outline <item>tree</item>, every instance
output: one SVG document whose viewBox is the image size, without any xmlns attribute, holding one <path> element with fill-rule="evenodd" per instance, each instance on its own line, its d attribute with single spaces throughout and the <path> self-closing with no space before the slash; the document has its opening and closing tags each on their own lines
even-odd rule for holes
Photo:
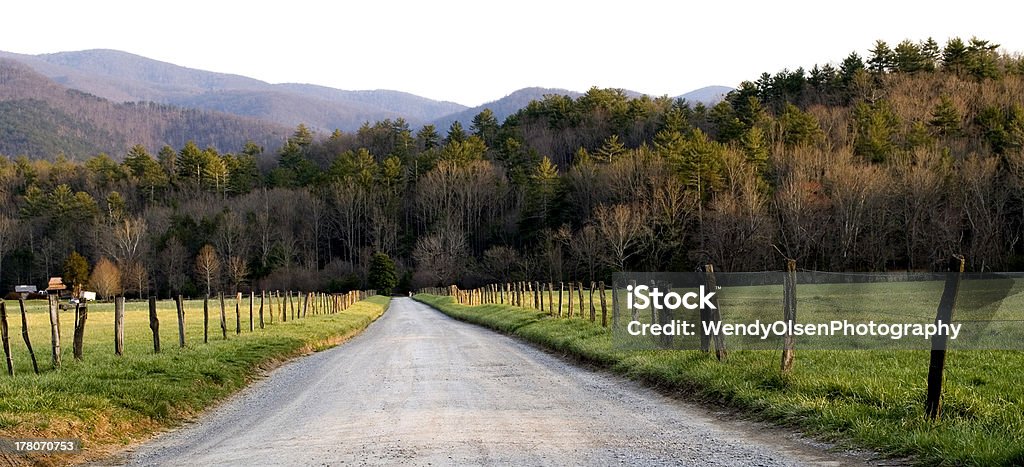
<svg viewBox="0 0 1024 467">
<path fill-rule="evenodd" d="M 611 162 L 621 155 L 625 153 L 626 149 L 623 144 L 619 140 L 618 135 L 614 134 L 605 139 L 602 145 L 594 154 L 594 158 L 599 161 L 607 163 Z"/>
<path fill-rule="evenodd" d="M 105 257 L 99 260 L 94 269 L 90 278 L 90 284 L 103 299 L 109 299 L 121 292 L 121 273 L 117 266 Z"/>
<path fill-rule="evenodd" d="M 886 100 L 882 99 L 870 104 L 861 101 L 854 109 L 854 116 L 856 133 L 855 146 L 855 152 L 873 162 L 883 162 L 888 159 L 895 149 L 895 138 L 897 134 L 896 129 L 900 128 L 900 121 L 892 107 Z"/>
<path fill-rule="evenodd" d="M 497 142 L 497 137 L 499 129 L 499 125 L 497 120 L 490 108 L 486 108 L 474 117 L 470 128 L 474 135 L 482 139 L 487 146 L 491 147 L 495 147 Z"/>
<path fill-rule="evenodd" d="M 381 295 L 390 295 L 398 282 L 395 265 L 388 255 L 382 252 L 374 253 L 372 258 L 368 275 L 368 281 L 371 288 L 376 289 Z"/>
<path fill-rule="evenodd" d="M 216 252 L 212 245 L 206 244 L 201 249 L 196 258 L 196 271 L 205 282 L 207 297 L 211 296 L 212 291 L 212 287 L 217 279 L 220 268 L 220 261 Z"/>
<path fill-rule="evenodd" d="M 122 289 L 126 292 L 134 292 L 141 299 L 148 289 L 149 275 L 147 270 L 141 261 L 136 260 L 121 264 L 122 277 L 123 285 Z"/>
<path fill-rule="evenodd" d="M 240 287 L 246 280 L 249 273 L 248 266 L 245 260 L 236 256 L 231 256 L 228 258 L 227 269 L 228 277 L 232 285 L 232 290 L 234 293 L 238 293 Z"/>
<path fill-rule="evenodd" d="M 889 47 L 885 41 L 877 40 L 874 47 L 870 51 L 870 57 L 868 61 L 869 70 L 874 73 L 881 73 L 892 70 L 895 64 L 895 54 Z"/>
<path fill-rule="evenodd" d="M 86 258 L 76 251 L 72 251 L 65 261 L 63 267 L 63 280 L 65 284 L 69 284 L 73 289 L 77 289 L 86 285 L 89 278 L 89 266 Z"/>
<path fill-rule="evenodd" d="M 628 259 L 637 253 L 637 247 L 647 228 L 646 213 L 641 205 L 634 206 L 619 204 L 613 206 L 601 205 L 596 209 L 594 217 L 597 229 L 606 241 L 608 254 L 607 263 L 618 271 L 626 271 L 625 266 Z"/>
<path fill-rule="evenodd" d="M 942 95 L 940 101 L 932 113 L 932 119 L 928 122 L 935 130 L 938 135 L 945 136 L 960 136 L 962 129 L 962 117 L 951 99 L 947 95 Z"/>
<path fill-rule="evenodd" d="M 895 47 L 893 59 L 896 71 L 907 73 L 912 73 L 928 69 L 928 64 L 927 59 L 922 52 L 921 46 L 908 40 L 904 40 Z"/>
</svg>

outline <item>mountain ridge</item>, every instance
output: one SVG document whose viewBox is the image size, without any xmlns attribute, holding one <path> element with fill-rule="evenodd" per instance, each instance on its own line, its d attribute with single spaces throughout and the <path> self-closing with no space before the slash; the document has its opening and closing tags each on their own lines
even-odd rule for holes
<svg viewBox="0 0 1024 467">
<path fill-rule="evenodd" d="M 281 144 L 291 131 L 288 127 L 230 114 L 145 102 L 117 103 L 83 91 L 66 87 L 40 74 L 28 66 L 16 61 L 0 58 L 0 153 L 10 155 L 25 155 L 33 157 L 50 157 L 58 154 L 87 157 L 104 152 L 118 159 L 131 145 L 141 144 L 153 151 L 164 145 L 179 148 L 192 139 L 201 147 L 212 146 L 224 151 L 240 150 L 249 140 L 272 149 Z"/>
</svg>

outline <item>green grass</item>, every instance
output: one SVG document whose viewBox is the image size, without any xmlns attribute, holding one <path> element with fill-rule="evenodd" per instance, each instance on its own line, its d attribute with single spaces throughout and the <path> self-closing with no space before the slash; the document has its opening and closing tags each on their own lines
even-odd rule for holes
<svg viewBox="0 0 1024 467">
<path fill-rule="evenodd" d="M 943 399 L 943 415 L 937 423 L 926 419 L 923 408 L 929 352 L 922 350 L 801 350 L 797 347 L 795 368 L 790 375 L 780 376 L 778 351 L 731 351 L 727 362 L 717 362 L 712 356 L 696 351 L 625 351 L 614 348 L 610 331 L 583 319 L 553 319 L 545 312 L 503 305 L 462 306 L 449 298 L 421 294 L 414 297 L 456 318 L 493 328 L 659 387 L 676 391 L 701 400 L 738 408 L 756 417 L 796 428 L 846 447 L 870 448 L 889 456 L 910 456 L 914 462 L 927 465 L 1024 465 L 1024 351 L 953 350 L 948 354 Z"/>
<path fill-rule="evenodd" d="M 234 299 L 227 301 L 228 339 L 221 338 L 218 306 L 211 300 L 210 341 L 204 345 L 202 301 L 186 301 L 186 348 L 179 348 L 176 315 L 172 301 L 158 303 L 162 352 L 154 355 L 146 302 L 127 303 L 125 315 L 125 355 L 117 358 L 113 351 L 113 304 L 90 304 L 81 362 L 72 358 L 73 311 L 61 312 L 62 342 L 62 368 L 54 369 L 51 361 L 49 321 L 44 302 L 32 302 L 27 306 L 30 336 L 42 374 L 35 376 L 21 334 L 21 322 L 17 302 L 7 302 L 16 376 L 0 375 L 0 433 L 9 437 L 70 437 L 83 439 L 87 458 L 94 458 L 125 444 L 145 438 L 158 429 L 180 423 L 241 388 L 261 372 L 286 359 L 332 346 L 366 327 L 384 312 L 390 298 L 377 296 L 358 302 L 342 313 L 311 316 L 282 323 L 279 316 L 263 330 L 248 331 L 248 302 L 243 301 L 241 335 L 235 335 Z M 40 462 L 67 462 L 51 457 Z"/>
</svg>

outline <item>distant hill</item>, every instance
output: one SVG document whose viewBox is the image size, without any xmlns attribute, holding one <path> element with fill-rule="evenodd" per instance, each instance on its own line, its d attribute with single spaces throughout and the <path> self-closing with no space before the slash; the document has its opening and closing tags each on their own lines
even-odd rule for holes
<svg viewBox="0 0 1024 467">
<path fill-rule="evenodd" d="M 432 122 L 441 133 L 447 130 L 454 121 L 460 121 L 467 130 L 473 118 L 486 108 L 491 110 L 499 122 L 525 107 L 533 100 L 541 100 L 547 95 L 566 95 L 577 99 L 583 93 L 562 89 L 535 87 L 531 87 L 518 90 L 500 99 L 439 118 Z M 723 99 L 734 88 L 723 86 L 707 86 L 676 97 L 692 103 L 702 103 L 706 105 L 714 105 Z M 622 90 L 628 98 L 640 98 L 646 94 L 629 90 Z"/>
<path fill-rule="evenodd" d="M 306 84 L 272 84 L 243 76 L 192 69 L 120 51 L 103 49 L 38 55 L 28 55 L 0 52 L 0 56 L 23 63 L 60 84 L 117 102 L 146 101 L 216 111 L 257 118 L 294 128 L 299 122 L 323 131 L 338 129 L 353 131 L 363 123 L 403 117 L 414 127 L 464 109 L 460 104 L 436 101 L 407 93 L 387 90 L 347 91 Z"/>
<path fill-rule="evenodd" d="M 562 89 L 535 87 L 530 87 L 517 90 L 500 99 L 486 103 L 476 107 L 466 109 L 437 119 L 432 122 L 440 133 L 444 134 L 454 121 L 460 121 L 467 130 L 473 118 L 485 109 L 489 109 L 493 112 L 499 123 L 512 114 L 525 107 L 533 100 L 540 100 L 547 95 L 567 95 L 574 98 L 581 97 L 582 93 Z"/>
<path fill-rule="evenodd" d="M 71 157 L 88 157 L 104 151 L 117 159 L 133 144 L 142 144 L 155 151 L 165 143 L 179 149 L 189 140 L 194 140 L 200 147 L 213 146 L 223 151 L 239 151 L 249 138 L 273 151 L 292 132 L 289 127 L 222 113 L 149 103 L 118 103 L 61 85 L 23 64 L 0 58 L 0 153 L 13 156 L 49 157 L 62 153 Z"/>
<path fill-rule="evenodd" d="M 692 103 L 702 103 L 706 105 L 714 105 L 723 100 L 728 93 L 735 89 L 725 86 L 707 86 L 686 93 L 676 97 Z"/>
</svg>

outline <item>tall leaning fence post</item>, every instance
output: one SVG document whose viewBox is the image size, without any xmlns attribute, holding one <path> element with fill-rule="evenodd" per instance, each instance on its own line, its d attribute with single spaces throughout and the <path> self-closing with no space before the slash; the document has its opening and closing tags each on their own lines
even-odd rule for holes
<svg viewBox="0 0 1024 467">
<path fill-rule="evenodd" d="M 796 320 L 796 261 L 792 259 L 787 259 L 786 266 L 786 271 L 784 277 L 784 321 L 788 322 L 787 329 L 792 330 Z M 794 337 L 791 331 L 787 331 L 784 339 L 781 363 L 781 372 L 785 374 L 789 373 L 792 369 L 794 361 Z"/>
<path fill-rule="evenodd" d="M 5 357 L 6 365 L 9 375 L 14 377 L 14 368 L 9 339 L 9 333 L 8 320 L 6 308 L 6 302 L 0 299 L 0 340 L 2 340 L 2 346 Z"/>
<path fill-rule="evenodd" d="M 160 353 L 159 321 L 157 313 L 157 305 L 155 296 L 151 296 L 148 303 L 149 313 L 149 323 L 153 339 L 154 353 Z"/>
<path fill-rule="evenodd" d="M 925 408 L 927 416 L 935 421 L 941 413 L 941 396 L 945 361 L 948 343 L 948 334 L 941 332 L 932 338 L 932 346 L 927 383 L 927 390 Z M 936 315 L 935 325 L 948 324 L 952 322 L 953 312 L 956 305 L 960 283 L 964 269 L 965 261 L 963 256 L 957 255 L 950 260 L 950 271 L 946 278 L 943 291 Z"/>
<path fill-rule="evenodd" d="M 52 359 L 54 368 L 60 369 L 61 363 L 61 352 L 59 316 L 59 299 L 56 291 L 47 295 L 49 310 L 49 315 L 51 326 L 51 337 Z"/>
<path fill-rule="evenodd" d="M 21 315 L 22 329 L 22 336 L 28 350 L 35 374 L 39 374 L 38 364 L 31 342 L 28 329 L 26 312 L 24 302 L 26 293 L 19 296 L 19 306 Z"/>
</svg>

